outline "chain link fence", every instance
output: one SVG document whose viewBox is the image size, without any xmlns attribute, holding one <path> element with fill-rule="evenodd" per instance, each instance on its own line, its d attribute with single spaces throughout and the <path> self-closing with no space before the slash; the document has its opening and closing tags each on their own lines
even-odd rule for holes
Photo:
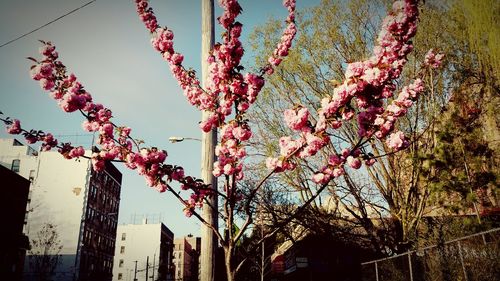
<svg viewBox="0 0 500 281">
<path fill-rule="evenodd" d="M 386 258 L 362 263 L 362 281 L 484 281 L 493 281 L 500 280 L 500 228 L 495 228 L 490 230 L 452 240 L 446 242 Z"/>
</svg>

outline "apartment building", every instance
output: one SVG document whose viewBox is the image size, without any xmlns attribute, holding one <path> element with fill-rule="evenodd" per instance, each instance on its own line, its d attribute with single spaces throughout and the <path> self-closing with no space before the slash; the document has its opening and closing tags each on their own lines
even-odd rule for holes
<svg viewBox="0 0 500 281">
<path fill-rule="evenodd" d="M 113 281 L 151 280 L 156 281 L 172 280 L 172 256 L 174 240 L 174 235 L 172 231 L 162 223 L 157 223 L 149 224 L 146 218 L 141 224 L 133 224 L 119 225 L 117 230 L 116 243 L 113 272 Z"/>
<path fill-rule="evenodd" d="M 38 280 L 42 276 L 56 280 L 77 280 L 110 281 L 112 277 L 113 260 L 120 196 L 122 175 L 112 163 L 107 163 L 104 171 L 97 173 L 92 170 L 90 160 L 84 158 L 68 160 L 55 151 L 38 151 L 14 139 L 0 139 L 0 164 L 31 181 L 24 232 L 29 237 L 31 249 L 27 254 L 24 267 L 24 280 Z M 90 155 L 91 151 L 86 151 L 86 156 Z"/>
</svg>

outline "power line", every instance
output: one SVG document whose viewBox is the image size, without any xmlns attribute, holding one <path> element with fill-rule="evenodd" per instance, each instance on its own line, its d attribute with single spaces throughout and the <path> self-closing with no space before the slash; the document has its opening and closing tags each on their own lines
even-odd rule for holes
<svg viewBox="0 0 500 281">
<path fill-rule="evenodd" d="M 87 6 L 96 1 L 97 0 L 92 0 L 81 6 L 73 10 L 72 10 L 65 14 L 41 26 L 31 31 L 20 36 L 5 43 L 1 45 L 0 44 L 0 48 L 1 48 L 14 42 L 43 28 L 67 16 Z"/>
</svg>

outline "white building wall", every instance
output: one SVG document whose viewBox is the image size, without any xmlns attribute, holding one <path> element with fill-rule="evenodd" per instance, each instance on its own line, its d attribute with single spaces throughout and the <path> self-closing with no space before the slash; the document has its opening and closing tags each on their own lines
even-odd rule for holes
<svg viewBox="0 0 500 281">
<path fill-rule="evenodd" d="M 30 215 L 28 221 L 29 234 L 34 233 L 45 223 L 52 223 L 57 227 L 63 246 L 61 254 L 76 254 L 80 227 L 84 212 L 84 199 L 87 189 L 90 176 L 90 163 L 89 159 L 71 160 L 64 159 L 58 152 L 40 152 L 39 158 L 40 164 L 37 175 L 32 183 L 31 206 L 33 210 Z"/>
<path fill-rule="evenodd" d="M 48 223 L 55 226 L 62 248 L 60 252 L 60 263 L 56 271 L 55 280 L 73 280 L 75 272 L 75 261 L 80 230 L 81 222 L 84 217 L 84 203 L 90 177 L 90 163 L 89 159 L 68 160 L 56 151 L 40 152 L 36 153 L 33 149 L 27 146 L 13 146 L 13 139 L 0 139 L 0 164 L 10 169 L 13 159 L 21 159 L 19 174 L 28 179 L 32 178 L 32 183 L 30 187 L 30 200 L 26 217 L 27 223 L 25 227 L 25 233 L 31 241 L 37 239 L 37 235 L 41 228 Z M 30 256 L 28 251 L 25 269 L 25 280 L 29 280 L 34 277 L 29 265 Z M 90 150 L 85 153 L 90 156 Z"/>
<path fill-rule="evenodd" d="M 113 281 L 125 280 L 126 281 L 133 281 L 135 266 L 135 261 L 137 261 L 137 280 L 146 280 L 146 270 L 145 272 L 147 258 L 149 255 L 149 268 L 148 275 L 150 279 L 153 273 L 153 258 L 155 261 L 156 268 L 154 274 L 156 279 L 158 272 L 159 250 L 161 239 L 161 224 L 146 224 L 134 225 L 131 224 L 127 225 L 118 225 L 117 230 L 115 253 L 113 265 Z M 121 279 L 118 278 L 121 273 Z M 122 238 L 125 232 L 124 239 Z"/>
<path fill-rule="evenodd" d="M 11 170 L 13 159 L 20 159 L 20 171 L 17 173 L 25 178 L 29 179 L 31 169 L 32 170 L 36 170 L 38 163 L 37 157 L 33 157 L 38 154 L 34 149 L 30 147 L 25 145 L 21 146 L 14 146 L 13 144 L 15 140 L 13 139 L 0 139 L 0 165 L 1 165 Z"/>
</svg>

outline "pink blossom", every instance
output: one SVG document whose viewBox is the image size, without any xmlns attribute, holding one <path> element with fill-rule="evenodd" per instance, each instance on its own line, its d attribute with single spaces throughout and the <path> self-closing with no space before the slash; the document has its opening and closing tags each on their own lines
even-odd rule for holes
<svg viewBox="0 0 500 281">
<path fill-rule="evenodd" d="M 85 153 L 85 151 L 83 147 L 81 146 L 73 148 L 69 151 L 69 155 L 71 158 L 75 158 L 83 156 Z"/>
<path fill-rule="evenodd" d="M 218 177 L 222 175 L 223 173 L 223 172 L 221 168 L 218 164 L 220 163 L 216 162 L 215 161 L 214 166 L 212 173 L 215 177 Z"/>
<path fill-rule="evenodd" d="M 171 175 L 172 179 L 178 181 L 185 177 L 184 170 L 182 168 L 178 168 L 173 171 Z"/>
<path fill-rule="evenodd" d="M 361 76 L 364 70 L 364 64 L 361 62 L 355 62 L 347 65 L 347 68 L 345 74 L 346 79 L 352 78 L 353 77 Z"/>
<path fill-rule="evenodd" d="M 329 164 L 335 166 L 340 165 L 344 162 L 343 161 L 339 156 L 334 154 L 329 157 L 329 161 L 328 162 Z"/>
<path fill-rule="evenodd" d="M 164 183 L 160 182 L 158 183 L 154 186 L 157 191 L 161 193 L 165 192 L 167 189 L 167 185 Z"/>
<path fill-rule="evenodd" d="M 327 125 L 326 122 L 326 118 L 322 112 L 319 112 L 319 117 L 315 127 L 315 131 L 321 131 L 325 130 Z"/>
<path fill-rule="evenodd" d="M 120 136 L 124 137 L 128 137 L 129 136 L 131 132 L 131 128 L 129 127 L 121 127 L 120 130 Z"/>
<path fill-rule="evenodd" d="M 433 49 L 430 49 L 425 56 L 425 62 L 424 60 L 425 65 L 435 69 L 440 67 L 444 54 L 440 53 L 436 54 Z"/>
<path fill-rule="evenodd" d="M 58 100 L 62 98 L 64 94 L 64 92 L 59 90 L 57 90 L 52 92 L 51 91 L 50 95 L 53 99 Z"/>
<path fill-rule="evenodd" d="M 55 46 L 54 46 L 49 43 L 50 44 L 45 44 L 41 47 L 39 49 L 39 53 L 45 56 L 49 56 L 54 52 L 55 48 Z"/>
<path fill-rule="evenodd" d="M 157 150 L 156 148 L 152 148 L 152 149 L 147 151 L 147 160 L 153 163 L 160 163 L 164 162 L 167 156 L 167 155 L 166 151 L 162 150 Z"/>
<path fill-rule="evenodd" d="M 246 102 L 241 102 L 243 103 L 238 104 L 238 110 L 241 112 L 246 112 L 248 109 L 250 105 L 250 104 Z"/>
<path fill-rule="evenodd" d="M 41 78 L 45 78 L 51 80 L 53 80 L 54 65 L 51 63 L 43 62 L 45 63 L 40 64 L 39 69 L 38 67 L 39 74 Z"/>
<path fill-rule="evenodd" d="M 28 144 L 33 144 L 37 142 L 38 140 L 38 138 L 34 135 L 30 134 L 26 134 L 28 135 L 25 135 L 25 139 Z"/>
<path fill-rule="evenodd" d="M 54 139 L 53 135 L 49 133 L 48 133 L 42 138 L 43 142 L 42 147 L 42 151 L 48 151 L 52 148 L 57 146 L 58 142 L 56 139 Z"/>
<path fill-rule="evenodd" d="M 252 134 L 249 128 L 237 127 L 232 130 L 232 133 L 236 139 L 237 138 L 240 141 L 244 141 L 248 140 L 251 136 Z"/>
<path fill-rule="evenodd" d="M 355 158 L 352 156 L 348 156 L 346 160 L 347 164 L 352 168 L 355 169 L 359 169 L 361 166 L 361 162 L 359 158 Z"/>
<path fill-rule="evenodd" d="M 242 169 L 238 169 L 236 173 L 236 180 L 242 180 L 244 177 L 244 173 Z"/>
<path fill-rule="evenodd" d="M 184 58 L 183 55 L 176 53 L 174 53 L 171 58 L 172 63 L 177 65 L 181 64 Z"/>
<path fill-rule="evenodd" d="M 327 174 L 321 173 L 317 173 L 313 175 L 312 180 L 314 182 L 317 184 L 325 184 L 329 182 L 331 178 L 331 176 Z"/>
<path fill-rule="evenodd" d="M 271 65 L 276 66 L 278 66 L 282 61 L 282 59 L 281 58 L 269 57 L 268 61 Z"/>
<path fill-rule="evenodd" d="M 183 211 L 186 217 L 188 217 L 188 218 L 192 216 L 193 214 L 193 210 L 192 208 L 188 208 L 186 207 Z"/>
<path fill-rule="evenodd" d="M 12 124 L 6 128 L 7 133 L 12 134 L 20 134 L 22 131 L 20 124 L 20 121 L 18 119 L 14 119 L 13 121 L 12 119 Z"/>
<path fill-rule="evenodd" d="M 314 155 L 326 144 L 325 140 L 322 138 L 310 133 L 304 133 L 307 146 L 299 153 L 299 157 L 303 158 Z M 300 145 L 300 142 L 297 144 Z"/>
<path fill-rule="evenodd" d="M 82 95 L 66 93 L 59 102 L 59 106 L 66 112 L 73 112 L 77 110 L 82 109 L 84 108 L 86 104 L 86 100 Z"/>
<path fill-rule="evenodd" d="M 367 166 L 371 166 L 375 164 L 376 163 L 376 159 L 372 158 L 369 159 L 368 158 L 365 162 L 366 167 Z"/>
<path fill-rule="evenodd" d="M 232 139 L 230 139 L 225 142 L 225 143 L 228 148 L 236 148 L 238 144 L 236 140 Z"/>
<path fill-rule="evenodd" d="M 241 147 L 243 148 L 239 148 L 235 154 L 236 157 L 241 159 L 247 155 L 246 152 L 245 148 Z"/>
<path fill-rule="evenodd" d="M 98 122 L 91 122 L 87 120 L 85 120 L 82 124 L 82 128 L 86 131 L 90 132 L 94 132 L 98 130 L 99 130 L 100 126 Z"/>
<path fill-rule="evenodd" d="M 200 127 L 204 132 L 208 132 L 213 128 L 217 126 L 218 120 L 217 115 L 213 114 L 212 115 L 208 117 L 206 121 L 200 122 Z"/>
<path fill-rule="evenodd" d="M 98 153 L 93 153 L 91 157 L 91 162 L 93 166 L 93 169 L 98 172 L 103 170 L 105 167 L 105 161 L 100 157 Z"/>
<path fill-rule="evenodd" d="M 333 177 L 337 178 L 345 174 L 345 172 L 344 168 L 340 167 L 336 168 L 334 168 L 332 172 Z"/>
<path fill-rule="evenodd" d="M 269 170 L 273 170 L 276 172 L 280 172 L 288 170 L 292 170 L 296 168 L 296 164 L 289 161 L 285 161 L 282 157 L 278 158 L 274 158 L 270 157 L 266 159 L 266 166 Z"/>
<path fill-rule="evenodd" d="M 341 155 L 342 158 L 345 159 L 349 156 L 350 156 L 351 152 L 351 150 L 347 148 L 346 148 L 342 150 Z"/>
<path fill-rule="evenodd" d="M 279 141 L 280 150 L 280 154 L 284 156 L 288 156 L 289 155 L 295 151 L 304 144 L 302 140 L 298 140 L 294 141 L 291 137 L 281 137 Z"/>
<path fill-rule="evenodd" d="M 285 110 L 284 115 L 284 117 L 285 121 L 289 128 L 293 130 L 301 130 L 307 123 L 309 115 L 309 112 L 307 108 L 303 107 L 302 107 L 297 110 L 291 109 Z"/>
<path fill-rule="evenodd" d="M 47 91 L 49 91 L 53 89 L 55 85 L 54 81 L 49 79 L 42 78 L 41 80 L 40 78 L 40 84 L 41 88 Z"/>
<path fill-rule="evenodd" d="M 224 174 L 229 175 L 233 174 L 235 170 L 233 166 L 230 164 L 225 164 L 223 168 Z"/>
<path fill-rule="evenodd" d="M 113 125 L 110 123 L 104 123 L 100 128 L 100 133 L 105 136 L 108 137 L 112 137 L 113 135 Z"/>
<path fill-rule="evenodd" d="M 407 147 L 409 143 L 408 142 L 405 137 L 404 133 L 400 131 L 398 131 L 393 133 L 387 138 L 386 143 L 388 146 L 390 148 L 397 151 Z"/>
</svg>

